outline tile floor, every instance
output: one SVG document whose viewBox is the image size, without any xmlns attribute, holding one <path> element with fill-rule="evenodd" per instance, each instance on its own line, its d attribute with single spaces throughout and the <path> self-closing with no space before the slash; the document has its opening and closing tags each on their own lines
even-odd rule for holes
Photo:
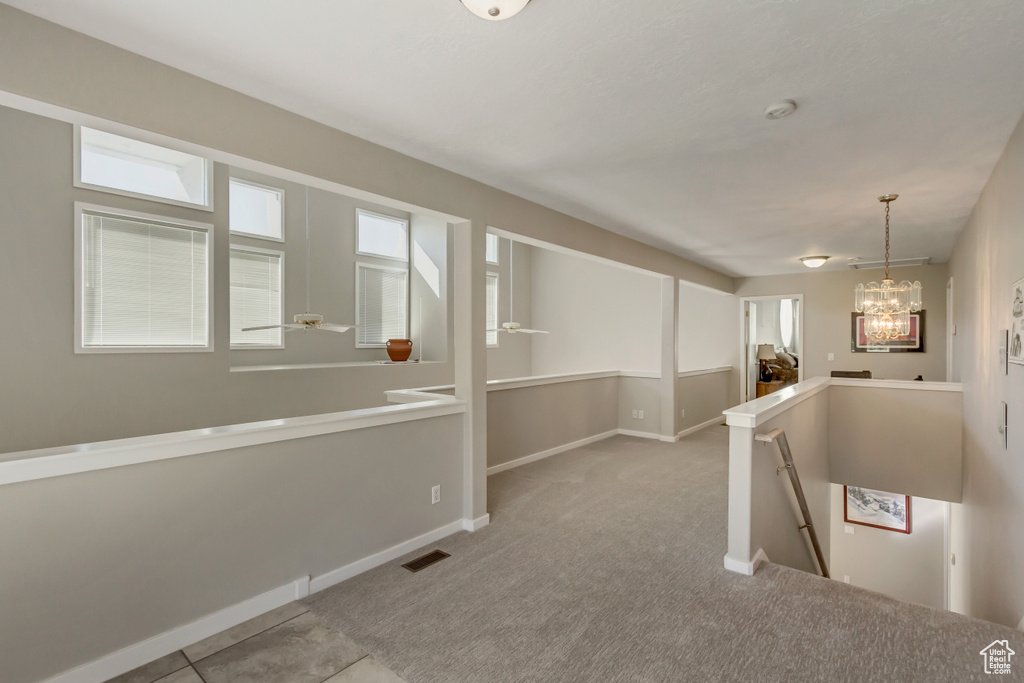
<svg viewBox="0 0 1024 683">
<path fill-rule="evenodd" d="M 345 636 L 329 628 L 299 603 L 291 603 L 112 679 L 109 683 L 404 683 L 400 677 L 371 657 Z"/>
</svg>

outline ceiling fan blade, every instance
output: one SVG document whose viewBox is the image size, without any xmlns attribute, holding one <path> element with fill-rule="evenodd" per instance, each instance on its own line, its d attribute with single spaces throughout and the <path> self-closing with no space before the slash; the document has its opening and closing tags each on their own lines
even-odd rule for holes
<svg viewBox="0 0 1024 683">
<path fill-rule="evenodd" d="M 254 327 L 242 328 L 242 332 L 282 328 L 290 327 L 294 326 L 289 324 L 287 325 L 278 325 L 258 326 Z"/>
<path fill-rule="evenodd" d="M 321 323 L 317 328 L 329 331 L 342 333 L 348 331 L 358 326 L 350 324 Z"/>
<path fill-rule="evenodd" d="M 548 331 L 528 329 L 526 328 L 520 328 L 515 331 L 517 332 L 529 334 L 549 334 Z"/>
</svg>

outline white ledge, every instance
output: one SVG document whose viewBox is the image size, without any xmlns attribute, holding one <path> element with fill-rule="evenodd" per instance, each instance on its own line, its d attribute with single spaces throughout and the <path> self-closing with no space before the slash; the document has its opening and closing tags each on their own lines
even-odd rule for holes
<svg viewBox="0 0 1024 683">
<path fill-rule="evenodd" d="M 509 379 L 489 380 L 487 384 L 487 391 L 497 391 L 522 388 L 567 382 L 590 380 L 621 376 L 620 370 L 577 373 L 568 373 Z"/>
<path fill-rule="evenodd" d="M 724 366 L 715 368 L 685 371 L 682 371 L 677 374 L 677 378 L 691 377 L 725 372 L 729 372 L 733 369 L 732 366 Z"/>
<path fill-rule="evenodd" d="M 771 394 L 723 411 L 728 425 L 732 426 L 754 428 L 831 386 L 922 391 L 962 392 L 962 384 L 942 382 L 926 382 L 909 380 L 863 379 L 817 377 L 781 389 Z"/>
<path fill-rule="evenodd" d="M 935 391 L 962 392 L 962 384 L 946 382 L 931 382 L 907 380 L 875 379 L 831 378 L 831 386 L 842 386 L 868 388 L 900 389 L 922 391 Z"/>
<path fill-rule="evenodd" d="M 830 378 L 822 377 L 817 377 L 797 384 L 785 387 L 771 394 L 723 411 L 727 425 L 732 426 L 753 428 L 757 426 L 828 388 L 831 384 Z"/>
<path fill-rule="evenodd" d="M 447 361 L 420 361 L 404 363 L 393 363 L 382 360 L 375 361 L 361 361 L 326 363 L 292 364 L 270 365 L 234 366 L 230 367 L 230 372 L 259 372 L 266 371 L 301 370 L 358 367 L 414 367 L 432 364 L 443 364 Z"/>
<path fill-rule="evenodd" d="M 243 447 L 464 413 L 466 403 L 449 396 L 436 396 L 431 399 L 409 405 L 392 405 L 326 414 L 273 420 L 68 446 L 0 454 L 0 485 L 8 484 L 168 459 Z"/>
</svg>

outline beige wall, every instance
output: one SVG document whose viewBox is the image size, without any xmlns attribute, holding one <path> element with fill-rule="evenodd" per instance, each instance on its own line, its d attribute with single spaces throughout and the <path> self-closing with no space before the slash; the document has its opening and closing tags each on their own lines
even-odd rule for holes
<svg viewBox="0 0 1024 683">
<path fill-rule="evenodd" d="M 844 522 L 844 487 L 834 483 L 831 487 L 831 540 L 830 569 L 833 579 L 842 581 L 844 576 L 849 577 L 849 583 L 900 599 L 945 610 L 945 592 L 944 557 L 946 502 L 915 497 L 911 498 L 911 516 L 912 534 L 905 534 Z"/>
<path fill-rule="evenodd" d="M 680 432 L 708 421 L 722 417 L 722 411 L 737 404 L 737 382 L 734 370 L 715 373 L 677 378 L 677 406 L 676 433 Z"/>
<path fill-rule="evenodd" d="M 882 279 L 882 270 L 840 270 L 747 278 L 738 281 L 736 295 L 744 296 L 803 294 L 804 310 L 804 347 L 801 357 L 805 379 L 817 376 L 829 376 L 832 370 L 871 370 L 875 379 L 913 379 L 920 374 L 927 381 L 946 381 L 946 292 L 947 268 L 945 264 L 918 267 L 905 267 L 892 270 L 891 276 L 896 280 L 919 280 L 923 286 L 923 307 L 926 312 L 925 335 L 925 353 L 852 353 L 851 348 L 851 315 L 853 311 L 854 289 L 857 284 Z M 828 353 L 834 353 L 835 361 L 827 361 Z M 898 224 L 893 235 L 898 240 Z"/>
<path fill-rule="evenodd" d="M 832 482 L 960 503 L 962 489 L 962 465 L 963 397 L 960 392 L 911 390 L 833 385 L 830 389 L 829 431 L 830 478 Z"/>
<path fill-rule="evenodd" d="M 954 318 L 958 331 L 953 344 L 954 378 L 964 384 L 964 475 L 963 506 L 955 506 L 953 548 L 959 561 L 952 569 L 954 607 L 976 616 L 1012 626 L 1017 625 L 1024 615 L 1024 493 L 1024 379 L 1023 365 L 1011 365 L 1008 374 L 1002 374 L 997 358 L 998 332 L 1011 326 L 1011 285 L 1024 274 L 1024 126 L 1018 125 L 956 245 L 949 267 L 954 283 Z M 1004 449 L 997 427 L 997 411 L 1002 401 L 1009 406 L 1008 446 Z"/>
<path fill-rule="evenodd" d="M 619 427 L 629 431 L 650 433 L 654 435 L 660 434 L 661 428 L 661 412 L 660 379 L 656 378 L 623 376 L 619 378 L 618 407 Z M 633 410 L 643 411 L 643 418 L 633 416 Z"/>
<path fill-rule="evenodd" d="M 7 683 L 39 681 L 309 575 L 315 577 L 461 519 L 462 454 L 462 416 L 449 416 L 70 475 L 3 486 L 0 490 L 0 547 L 4 551 L 0 580 L 0 679 Z M 442 486 L 442 502 L 430 505 L 430 488 Z"/>
<path fill-rule="evenodd" d="M 488 430 L 487 435 L 488 467 L 492 467 L 589 437 L 618 429 L 618 377 L 599 378 L 512 389 L 487 391 Z"/>
</svg>

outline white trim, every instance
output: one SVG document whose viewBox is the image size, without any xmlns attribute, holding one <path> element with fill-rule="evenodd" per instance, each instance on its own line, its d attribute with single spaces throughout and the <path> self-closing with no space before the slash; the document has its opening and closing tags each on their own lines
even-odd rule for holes
<svg viewBox="0 0 1024 683">
<path fill-rule="evenodd" d="M 831 386 L 841 386 L 865 388 L 878 388 L 929 391 L 963 392 L 962 384 L 947 382 L 930 382 L 907 380 L 870 379 L 840 378 L 829 378 Z"/>
<path fill-rule="evenodd" d="M 94 191 L 208 212 L 214 212 L 214 161 L 207 155 L 184 149 L 180 142 L 171 138 L 149 134 L 142 131 L 130 134 L 122 132 L 126 127 L 106 122 L 85 124 L 88 128 L 183 153 L 201 158 L 204 163 L 205 203 L 197 203 L 127 190 L 109 186 L 87 183 L 81 180 L 81 131 L 82 123 L 73 122 L 73 187 Z M 159 136 L 160 142 L 152 141 Z"/>
<path fill-rule="evenodd" d="M 294 601 L 306 597 L 310 591 L 310 578 L 306 576 L 236 604 L 114 652 L 48 679 L 44 683 L 101 683 L 228 629 Z"/>
<path fill-rule="evenodd" d="M 462 529 L 469 532 L 474 532 L 484 527 L 489 525 L 489 514 L 486 514 L 475 519 L 462 519 Z"/>
<path fill-rule="evenodd" d="M 636 378 L 661 379 L 661 375 L 660 372 L 644 371 L 620 370 L 617 375 L 621 377 Z"/>
<path fill-rule="evenodd" d="M 356 244 L 354 253 L 358 256 L 362 256 L 390 261 L 405 263 L 408 271 L 411 234 L 410 221 L 407 219 L 356 207 L 355 236 Z M 386 255 L 373 252 L 361 251 L 359 247 L 359 219 L 362 214 L 370 217 L 392 222 L 404 224 L 406 235 L 406 254 L 404 258 Z"/>
<path fill-rule="evenodd" d="M 381 360 L 376 361 L 366 361 L 323 363 L 292 364 L 272 365 L 232 366 L 229 372 L 252 372 L 294 370 L 308 370 L 336 368 L 385 366 L 390 367 L 413 367 L 430 364 L 444 364 L 449 361 L 422 361 L 403 363 L 394 363 Z M 450 385 L 448 389 L 454 389 Z"/>
<path fill-rule="evenodd" d="M 733 369 L 732 366 L 722 366 L 714 368 L 697 370 L 683 371 L 678 372 L 677 378 L 681 378 L 705 375 L 718 373 L 729 372 Z"/>
<path fill-rule="evenodd" d="M 214 265 L 215 257 L 215 233 L 213 224 L 75 201 L 74 206 L 74 218 L 73 237 L 74 259 L 73 275 L 74 279 L 74 354 L 90 354 L 179 353 L 202 353 L 214 351 L 215 299 Z M 132 218 L 180 229 L 205 232 L 207 240 L 207 318 L 206 345 L 197 346 L 83 346 L 84 323 L 83 281 L 84 275 L 83 235 L 84 229 L 83 218 L 85 214 Z"/>
<path fill-rule="evenodd" d="M 556 374 L 530 377 L 493 380 L 487 381 L 487 391 L 500 391 L 567 382 L 580 381 L 622 376 L 620 371 L 612 370 L 608 371 Z"/>
<path fill-rule="evenodd" d="M 797 384 L 785 387 L 771 394 L 723 411 L 728 425 L 732 426 L 752 428 L 756 427 L 779 414 L 810 398 L 816 394 L 827 389 L 830 385 L 830 378 L 818 377 Z"/>
<path fill-rule="evenodd" d="M 244 179 L 231 175 L 229 178 L 229 207 L 230 205 L 230 185 L 233 184 L 245 185 L 253 188 L 275 192 L 280 195 L 281 209 L 281 223 L 280 227 L 281 233 L 281 237 L 276 237 L 238 230 L 234 230 L 230 228 L 230 210 L 229 213 L 229 234 L 245 238 L 256 239 L 283 244 L 285 243 L 286 189 Z"/>
<path fill-rule="evenodd" d="M 409 553 L 417 549 L 464 530 L 466 520 L 459 519 L 413 538 L 400 543 L 351 563 L 318 576 L 311 578 L 309 585 L 309 594 L 316 593 Z"/>
<path fill-rule="evenodd" d="M 458 414 L 465 413 L 465 402 L 445 395 L 434 400 L 407 405 L 392 405 L 320 415 L 297 417 L 148 436 L 11 453 L 0 455 L 0 486 L 15 483 L 207 453 L 230 449 Z"/>
<path fill-rule="evenodd" d="M 726 420 L 724 415 L 720 415 L 697 425 L 690 427 L 679 432 L 675 436 L 674 441 L 678 441 L 687 436 L 712 426 L 724 424 Z"/>
<path fill-rule="evenodd" d="M 615 429 L 555 447 L 487 468 L 487 475 L 489 476 L 555 455 L 564 452 L 615 436 L 621 433 L 621 430 Z"/>
<path fill-rule="evenodd" d="M 487 330 L 487 339 L 486 348 L 500 348 L 500 335 L 498 329 L 500 326 L 500 305 L 501 293 L 500 289 L 501 281 L 500 272 L 488 270 L 485 273 L 485 289 L 488 279 L 494 278 L 496 282 L 495 287 L 495 309 L 494 307 L 495 328 L 493 332 L 495 340 L 493 344 L 488 340 L 491 333 L 490 329 Z M 485 301 L 485 322 L 489 325 L 491 321 L 488 318 L 486 310 L 486 304 L 490 302 Z"/>
<path fill-rule="evenodd" d="M 278 320 L 277 325 L 284 322 L 283 316 L 287 299 L 285 295 L 286 274 L 285 270 L 286 266 L 285 259 L 286 253 L 280 249 L 271 249 L 259 247 L 254 247 L 235 243 L 229 245 L 229 320 L 230 318 L 230 257 L 232 251 L 240 251 L 279 257 L 279 275 L 280 281 L 279 286 L 280 302 L 279 309 L 281 314 Z M 276 345 L 268 344 L 236 344 L 230 342 L 230 329 L 229 332 L 229 349 L 234 350 L 276 350 L 285 348 L 285 332 L 283 328 L 280 332 L 281 343 Z M 246 234 L 232 232 L 231 235 L 246 236 Z"/>
<path fill-rule="evenodd" d="M 659 440 L 662 438 L 660 434 L 652 432 L 647 432 L 623 429 L 619 428 L 616 432 L 620 435 Z"/>
<path fill-rule="evenodd" d="M 754 575 L 761 564 L 769 560 L 763 549 L 759 548 L 750 562 L 736 559 L 727 554 L 724 557 L 724 568 L 730 571 L 748 576 Z"/>
<path fill-rule="evenodd" d="M 424 207 L 327 180 L 314 176 L 210 147 L 181 140 L 49 103 L 20 95 L 0 89 L 0 105 L 71 124 L 80 124 L 159 145 L 167 146 L 247 171 L 272 176 L 281 181 L 289 181 L 340 194 L 356 199 L 411 213 L 420 213 L 450 223 L 462 223 L 468 219 L 444 212 Z"/>
</svg>

